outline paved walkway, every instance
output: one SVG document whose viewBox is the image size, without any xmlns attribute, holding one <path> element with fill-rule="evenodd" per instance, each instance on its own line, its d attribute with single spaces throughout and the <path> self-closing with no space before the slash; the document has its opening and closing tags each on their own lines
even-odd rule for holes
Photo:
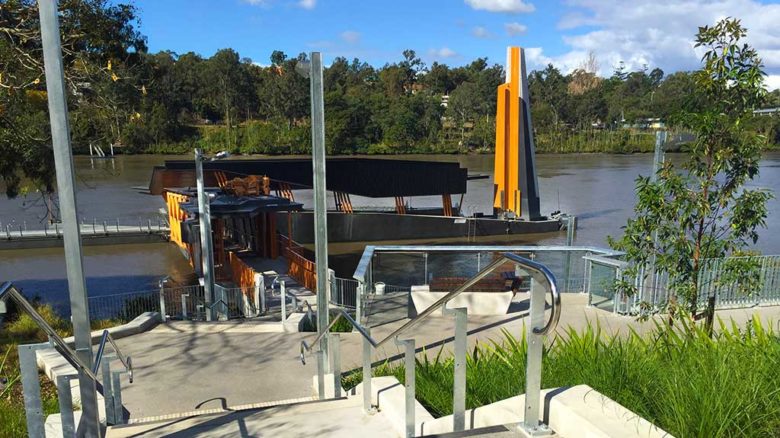
<svg viewBox="0 0 780 438">
<path fill-rule="evenodd" d="M 145 333 L 121 339 L 117 342 L 124 353 L 132 357 L 135 369 L 135 380 L 133 384 L 124 384 L 122 393 L 123 401 L 133 418 L 192 411 L 198 409 L 224 408 L 237 405 L 311 396 L 312 377 L 316 372 L 314 366 L 301 366 L 299 359 L 298 347 L 304 334 L 268 332 L 280 323 L 210 323 L 170 322 Z"/>
<path fill-rule="evenodd" d="M 133 418 L 152 416 L 203 409 L 224 408 L 237 405 L 312 396 L 312 377 L 316 372 L 315 361 L 309 360 L 304 367 L 299 360 L 300 342 L 304 339 L 313 340 L 313 333 L 274 333 L 276 324 L 249 321 L 213 323 L 173 322 L 160 326 L 149 332 L 118 340 L 124 352 L 132 356 L 136 369 L 136 382 L 123 388 L 123 399 Z M 582 329 L 589 323 L 599 325 L 605 334 L 626 333 L 633 329 L 641 333 L 652 331 L 656 325 L 651 321 L 639 322 L 633 317 L 619 316 L 586 306 L 588 296 L 580 294 L 563 294 L 561 319 L 557 331 L 563 336 L 568 328 Z M 508 315 L 497 317 L 473 316 L 469 318 L 469 344 L 503 338 L 502 329 L 520 337 L 527 314 L 527 301 L 519 294 Z M 417 348 L 433 355 L 442 346 L 449 352 L 454 329 L 453 318 L 434 314 L 413 330 Z M 733 319 L 742 327 L 755 314 L 775 325 L 780 319 L 780 306 L 718 311 L 718 318 Z M 361 367 L 362 342 L 359 333 L 342 334 L 342 370 Z M 402 350 L 391 340 L 374 353 L 373 361 L 401 358 Z M 394 320 L 372 327 L 372 337 L 383 339 L 408 320 Z"/>
</svg>

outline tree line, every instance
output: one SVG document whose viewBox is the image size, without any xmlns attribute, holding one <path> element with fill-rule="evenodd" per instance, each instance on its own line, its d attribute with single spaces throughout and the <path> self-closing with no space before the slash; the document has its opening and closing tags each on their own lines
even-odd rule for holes
<svg viewBox="0 0 780 438">
<path fill-rule="evenodd" d="M 120 146 L 125 153 L 181 153 L 197 147 L 242 153 L 303 154 L 310 149 L 309 81 L 295 72 L 295 65 L 308 55 L 291 56 L 275 50 L 265 64 L 257 64 L 228 47 L 207 58 L 195 53 L 148 52 L 146 37 L 138 31 L 137 9 L 130 4 L 115 4 L 106 0 L 60 0 L 63 51 L 74 150 L 84 153 L 91 144 Z M 398 61 L 375 67 L 358 59 L 337 58 L 324 71 L 327 147 L 330 154 L 455 153 L 492 150 L 495 136 L 496 90 L 504 77 L 504 68 L 481 57 L 459 68 L 436 62 L 427 66 L 413 50 L 405 50 Z M 628 152 L 652 149 L 652 135 L 638 131 L 652 118 L 674 125 L 674 115 L 684 109 L 695 110 L 698 94 L 690 72 L 667 74 L 657 68 L 628 71 L 621 64 L 608 79 L 597 76 L 598 64 L 591 55 L 575 72 L 565 74 L 552 65 L 528 74 L 532 113 L 539 152 Z M 37 4 L 34 0 L 7 0 L 0 9 L 0 172 L 10 195 L 17 190 L 24 175 L 47 191 L 51 188 L 51 156 Z M 769 144 L 780 142 L 777 116 L 756 119 L 756 127 L 769 137 Z M 767 105 L 780 107 L 780 92 L 770 93 Z"/>
</svg>

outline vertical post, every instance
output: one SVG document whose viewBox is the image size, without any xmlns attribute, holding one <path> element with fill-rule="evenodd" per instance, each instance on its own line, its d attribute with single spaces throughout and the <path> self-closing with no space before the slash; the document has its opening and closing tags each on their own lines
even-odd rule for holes
<svg viewBox="0 0 780 438">
<path fill-rule="evenodd" d="M 117 423 L 114 417 L 114 410 L 113 403 L 114 403 L 110 362 L 112 361 L 108 357 L 104 356 L 102 360 L 102 373 L 103 391 L 106 420 L 107 424 L 112 425 Z"/>
<path fill-rule="evenodd" d="M 254 273 L 254 305 L 257 310 L 257 314 L 265 313 L 265 293 L 264 278 L 261 273 Z"/>
<path fill-rule="evenodd" d="M 405 372 L 405 380 L 404 384 L 405 388 L 405 437 L 414 437 L 416 429 L 415 424 L 415 339 L 407 339 L 402 341 L 396 340 L 396 342 L 405 346 L 405 356 L 404 360 Z"/>
<path fill-rule="evenodd" d="M 181 296 L 182 310 L 182 319 L 186 320 L 188 316 L 187 299 L 188 295 L 190 294 L 182 294 Z M 197 310 L 196 313 L 197 315 Z"/>
<path fill-rule="evenodd" d="M 287 306 L 286 299 L 287 301 L 286 290 L 285 281 L 280 281 L 281 307 L 281 314 L 282 326 L 287 318 Z"/>
<path fill-rule="evenodd" d="M 364 412 L 368 414 L 372 413 L 372 391 L 371 384 L 372 378 L 371 345 L 367 338 L 363 337 L 363 402 Z M 368 334 L 370 334 L 370 328 L 366 327 L 365 329 Z"/>
<path fill-rule="evenodd" d="M 572 247 L 574 242 L 576 229 L 576 216 L 567 216 L 567 229 L 566 246 Z M 571 250 L 567 250 L 565 257 L 565 265 L 564 276 L 565 292 L 570 292 L 570 285 L 571 281 L 570 277 L 571 273 Z"/>
<path fill-rule="evenodd" d="M 322 57 L 320 52 L 311 52 L 310 71 L 311 116 L 312 124 L 312 144 L 314 204 L 315 240 L 315 256 L 317 280 L 317 325 L 319 334 L 329 326 L 328 267 L 327 205 L 326 192 L 326 163 L 323 76 Z M 320 348 L 327 359 L 327 333 L 322 338 Z"/>
<path fill-rule="evenodd" d="M 424 279 L 423 284 L 428 284 L 428 254 L 426 251 L 424 254 L 423 252 L 424 260 Z"/>
<path fill-rule="evenodd" d="M 340 335 L 337 333 L 332 333 L 329 337 L 331 345 L 330 346 L 331 368 L 333 376 L 334 392 L 334 398 L 341 398 L 341 381 L 340 346 Z"/>
<path fill-rule="evenodd" d="M 84 273 L 76 197 L 74 170 L 71 149 L 67 102 L 59 29 L 57 0 L 38 0 L 50 121 L 60 210 L 63 227 L 64 248 L 73 328 L 76 350 L 85 364 L 92 367 L 92 351 L 88 301 Z M 83 430 L 86 436 L 100 437 L 100 426 L 97 405 L 97 395 L 95 382 L 81 371 L 79 375 Z"/>
<path fill-rule="evenodd" d="M 653 170 L 650 178 L 651 182 L 656 182 L 658 175 L 657 175 L 665 160 L 664 153 L 664 146 L 667 136 L 667 131 L 657 131 L 654 153 Z M 655 271 L 656 255 L 654 251 L 650 258 L 648 270 L 650 283 L 648 286 L 644 278 L 640 286 L 640 290 L 649 287 L 654 291 L 657 286 Z M 655 249 L 658 245 L 658 238 L 657 231 L 654 231 L 652 236 Z"/>
<path fill-rule="evenodd" d="M 362 325 L 362 318 L 363 310 L 362 312 L 363 298 L 363 294 L 365 290 L 365 281 L 359 281 L 357 288 L 356 294 L 355 319 L 358 324 Z"/>
<path fill-rule="evenodd" d="M 325 400 L 325 388 L 324 371 L 325 367 L 324 360 L 324 354 L 322 350 L 318 350 L 316 353 L 317 357 L 318 387 L 318 400 Z"/>
<path fill-rule="evenodd" d="M 443 313 L 455 316 L 454 362 L 453 413 L 453 431 L 457 432 L 465 430 L 466 383 L 467 325 L 468 318 L 466 308 L 447 309 L 445 306 Z"/>
<path fill-rule="evenodd" d="M 33 437 L 44 437 L 44 421 L 40 390 L 40 382 L 38 376 L 38 370 L 36 356 L 36 345 L 19 345 L 18 350 L 21 373 L 21 379 L 23 391 L 28 436 Z"/>
<path fill-rule="evenodd" d="M 159 281 L 159 294 L 160 314 L 162 322 L 166 322 L 166 309 L 165 304 L 164 285 L 166 281 L 167 281 L 169 277 L 165 277 Z"/>
<path fill-rule="evenodd" d="M 66 376 L 58 376 L 56 383 L 59 403 L 61 423 L 63 437 L 71 437 L 76 435 L 75 425 L 73 407 L 70 381 L 72 376 L 68 375 Z"/>
<path fill-rule="evenodd" d="M 121 386 L 121 382 L 120 377 L 125 371 L 121 370 L 119 371 L 112 371 L 112 392 L 113 400 L 114 418 L 115 424 L 124 424 L 124 415 L 122 407 Z"/>
<path fill-rule="evenodd" d="M 212 310 L 211 305 L 214 295 L 213 262 L 213 256 L 211 235 L 210 212 L 210 204 L 204 189 L 204 181 L 203 166 L 202 162 L 204 158 L 201 149 L 195 149 L 195 161 L 197 184 L 201 250 L 201 258 L 205 296 L 205 303 L 206 321 L 212 321 Z"/>
<path fill-rule="evenodd" d="M 524 419 L 522 428 L 532 436 L 546 430 L 546 426 L 539 422 L 543 343 L 544 336 L 533 332 L 535 327 L 544 327 L 545 299 L 545 291 L 542 285 L 532 277 L 531 282 L 530 313 L 528 324 L 526 330 L 528 343 L 527 352 Z"/>
</svg>

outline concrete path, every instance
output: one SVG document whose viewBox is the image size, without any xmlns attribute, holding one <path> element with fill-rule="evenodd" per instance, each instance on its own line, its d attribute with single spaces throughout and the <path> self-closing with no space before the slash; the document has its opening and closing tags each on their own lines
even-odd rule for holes
<svg viewBox="0 0 780 438">
<path fill-rule="evenodd" d="M 311 396 L 312 376 L 316 373 L 315 366 L 302 366 L 297 355 L 302 335 L 297 333 L 268 333 L 268 323 L 254 324 L 248 322 L 243 324 L 171 322 L 163 324 L 148 332 L 117 341 L 122 351 L 132 357 L 135 368 L 135 382 L 123 386 L 123 401 L 132 418 L 136 418 L 191 411 L 199 409 L 224 408 L 237 405 Z"/>
<path fill-rule="evenodd" d="M 265 323 L 248 320 L 239 322 L 213 323 L 172 322 L 161 325 L 149 332 L 119 340 L 120 347 L 133 358 L 136 369 L 136 382 L 123 387 L 123 399 L 133 418 L 144 417 L 203 409 L 225 408 L 237 405 L 312 396 L 312 377 L 316 372 L 316 362 L 309 359 L 304 367 L 299 360 L 300 343 L 302 339 L 313 340 L 314 333 L 276 333 Z M 635 317 L 618 316 L 587 306 L 587 296 L 580 294 L 563 294 L 563 308 L 557 335 L 564 336 L 567 328 L 583 329 L 588 323 L 600 325 L 604 334 L 627 334 L 631 328 L 643 334 L 655 328 L 654 321 L 638 322 Z M 469 318 L 469 345 L 503 339 L 502 329 L 520 337 L 527 314 L 527 303 L 524 296 L 518 295 L 508 314 L 497 317 L 473 316 Z M 434 314 L 413 330 L 417 349 L 433 356 L 442 348 L 450 352 L 454 328 L 453 318 Z M 780 306 L 718 311 L 718 316 L 726 320 L 733 318 L 739 326 L 744 326 L 754 313 L 775 325 L 780 319 Z M 356 332 L 341 335 L 342 371 L 361 367 L 362 339 Z M 372 359 L 377 362 L 402 358 L 403 351 L 391 340 L 375 352 Z M 408 320 L 402 319 L 373 326 L 370 333 L 377 339 L 383 339 Z"/>
</svg>

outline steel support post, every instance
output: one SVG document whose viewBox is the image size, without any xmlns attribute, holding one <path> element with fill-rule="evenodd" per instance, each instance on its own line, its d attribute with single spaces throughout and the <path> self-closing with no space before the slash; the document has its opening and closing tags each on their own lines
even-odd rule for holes
<svg viewBox="0 0 780 438">
<path fill-rule="evenodd" d="M 575 237 L 576 225 L 576 216 L 567 216 L 567 229 L 566 246 L 572 247 L 574 242 Z M 565 258 L 564 281 L 565 288 L 564 292 L 569 292 L 571 279 L 570 280 L 571 270 L 571 258 L 572 256 L 571 251 L 566 251 Z"/>
<path fill-rule="evenodd" d="M 39 345 L 20 345 L 18 348 L 24 403 L 26 418 L 28 436 L 33 437 L 42 437 L 45 435 L 44 428 L 44 422 L 36 355 L 36 350 L 43 348 Z"/>
<path fill-rule="evenodd" d="M 114 409 L 113 402 L 114 404 L 111 368 L 110 364 L 112 360 L 104 355 L 101 366 L 102 370 L 103 394 L 106 419 L 106 423 L 109 425 L 117 424 L 116 419 L 114 416 Z"/>
<path fill-rule="evenodd" d="M 334 333 L 329 336 L 330 342 L 331 371 L 333 375 L 334 393 L 335 398 L 341 398 L 341 375 L 340 342 L 340 336 L 338 333 Z"/>
<path fill-rule="evenodd" d="M 447 309 L 445 305 L 444 310 L 445 314 L 454 316 L 455 320 L 454 355 L 454 376 L 453 399 L 453 431 L 457 432 L 465 430 L 466 383 L 467 351 L 467 326 L 468 316 L 466 308 Z"/>
<path fill-rule="evenodd" d="M 71 387 L 70 380 L 78 375 L 67 375 L 65 376 L 58 376 L 56 382 L 58 397 L 60 411 L 61 425 L 63 437 L 71 437 L 75 435 L 76 431 L 75 426 Z"/>
<path fill-rule="evenodd" d="M 281 315 L 282 326 L 285 322 L 287 318 L 286 298 L 287 299 L 285 281 L 280 281 Z"/>
<path fill-rule="evenodd" d="M 325 358 L 322 350 L 319 350 L 315 353 L 317 357 L 317 368 L 318 378 L 317 382 L 318 388 L 318 400 L 325 400 L 325 378 L 324 380 L 325 372 L 325 366 L 324 362 Z"/>
<path fill-rule="evenodd" d="M 363 402 L 364 412 L 371 415 L 374 411 L 372 407 L 372 363 L 371 358 L 372 346 L 367 338 L 363 337 Z M 366 333 L 370 335 L 370 328 L 366 327 L 365 329 Z"/>
<path fill-rule="evenodd" d="M 363 305 L 363 296 L 365 289 L 365 281 L 359 281 L 356 292 L 355 320 L 358 324 L 363 325 L 362 319 L 363 311 L 362 307 Z"/>
<path fill-rule="evenodd" d="M 254 305 L 257 312 L 257 316 L 265 312 L 265 293 L 264 278 L 261 273 L 254 273 Z"/>
<path fill-rule="evenodd" d="M 200 149 L 195 149 L 195 161 L 197 184 L 200 237 L 201 245 L 201 259 L 204 284 L 205 298 L 205 306 L 206 320 L 211 322 L 213 313 L 211 304 L 214 297 L 213 258 L 212 237 L 210 219 L 210 204 L 204 188 L 204 182 L 203 163 L 204 157 Z"/>
<path fill-rule="evenodd" d="M 545 435 L 550 433 L 549 427 L 539 422 L 540 412 L 540 402 L 542 359 L 544 336 L 533 332 L 535 327 L 541 328 L 545 326 L 545 288 L 532 278 L 531 283 L 530 312 L 529 320 L 526 328 L 528 348 L 527 346 L 527 355 L 524 420 L 522 426 L 526 433 L 533 436 Z"/>
<path fill-rule="evenodd" d="M 92 365 L 91 331 L 89 317 L 89 310 L 82 257 L 81 240 L 78 218 L 73 161 L 71 150 L 67 103 L 58 18 L 57 0 L 39 0 L 39 12 L 49 112 L 60 210 L 63 227 L 63 240 L 73 328 L 76 350 L 87 367 Z M 101 433 L 97 403 L 96 383 L 82 371 L 79 375 L 79 382 L 82 409 L 81 430 L 87 437 L 99 437 Z"/>
<path fill-rule="evenodd" d="M 114 418 L 115 424 L 124 424 L 125 422 L 124 415 L 122 407 L 121 386 L 121 375 L 126 371 L 121 370 L 119 371 L 112 371 L 111 375 L 112 385 L 113 406 L 114 412 Z"/>
<path fill-rule="evenodd" d="M 322 56 L 320 52 L 312 52 L 310 63 L 310 83 L 311 105 L 313 178 L 315 239 L 315 255 L 317 282 L 317 326 L 319 335 L 329 324 L 328 251 L 327 220 L 326 177 L 326 163 L 323 76 Z M 328 350 L 327 333 L 322 337 L 320 348 L 327 360 Z M 324 364 L 329 363 L 325 359 Z"/>
<path fill-rule="evenodd" d="M 396 343 L 405 347 L 404 363 L 405 369 L 405 380 L 404 384 L 405 390 L 405 435 L 407 438 L 414 437 L 416 433 L 415 420 L 415 339 L 400 340 L 396 339 Z"/>
</svg>

